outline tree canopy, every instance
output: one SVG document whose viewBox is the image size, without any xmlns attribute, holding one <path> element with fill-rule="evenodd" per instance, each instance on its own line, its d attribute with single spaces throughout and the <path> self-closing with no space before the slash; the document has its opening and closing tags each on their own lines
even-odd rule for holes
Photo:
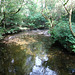
<svg viewBox="0 0 75 75">
<path fill-rule="evenodd" d="M 71 37 L 75 38 L 75 19 L 74 21 L 75 17 L 75 0 L 0 0 L 0 38 L 4 37 L 3 36 L 3 35 L 8 34 L 15 33 L 20 31 L 20 27 L 26 27 L 31 29 L 44 28 L 49 28 L 50 32 L 54 33 L 53 32 L 54 30 L 58 32 L 56 33 L 58 33 L 60 29 L 60 31 L 64 30 L 63 28 L 61 30 L 61 27 L 64 27 L 67 29 L 65 30 L 67 30 L 71 31 L 69 33 L 70 36 L 71 34 Z M 65 24 L 70 27 L 67 28 L 65 27 L 65 25 Z M 61 34 L 64 35 L 63 37 L 65 37 L 65 36 L 68 37 L 68 34 L 67 35 Z M 53 35 L 57 37 L 55 33 Z M 75 41 L 73 40 L 71 41 L 75 43 Z M 57 28 L 58 26 L 59 28 L 59 29 Z M 67 34 L 68 32 L 68 31 L 66 32 Z M 60 34 L 62 33 L 59 33 Z"/>
</svg>

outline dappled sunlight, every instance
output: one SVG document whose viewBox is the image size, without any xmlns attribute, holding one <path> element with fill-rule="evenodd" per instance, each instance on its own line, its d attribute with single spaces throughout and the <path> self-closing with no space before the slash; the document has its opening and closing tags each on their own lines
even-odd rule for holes
<svg viewBox="0 0 75 75">
<path fill-rule="evenodd" d="M 17 45 L 21 45 L 26 44 L 24 45 L 29 44 L 33 42 L 37 42 L 36 41 L 35 39 L 31 37 L 30 39 L 30 37 L 26 37 L 26 39 L 23 39 L 20 37 L 21 38 L 17 37 L 16 39 L 16 37 L 13 39 L 9 39 L 9 40 L 4 42 L 4 41 L 2 42 L 10 44 L 11 43 L 16 43 Z"/>
</svg>

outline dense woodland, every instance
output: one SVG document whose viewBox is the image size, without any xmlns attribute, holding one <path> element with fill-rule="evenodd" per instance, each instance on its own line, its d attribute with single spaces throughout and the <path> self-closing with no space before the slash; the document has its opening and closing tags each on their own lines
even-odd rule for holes
<svg viewBox="0 0 75 75">
<path fill-rule="evenodd" d="M 60 44 L 65 48 L 71 52 L 75 52 L 75 0 L 0 0 L 0 39 L 3 39 L 5 36 L 6 35 L 17 33 L 21 31 L 22 31 L 23 28 L 32 30 L 35 29 L 49 29 L 49 32 L 51 35 L 50 39 L 51 37 L 54 41 L 53 42 L 59 41 Z"/>
</svg>

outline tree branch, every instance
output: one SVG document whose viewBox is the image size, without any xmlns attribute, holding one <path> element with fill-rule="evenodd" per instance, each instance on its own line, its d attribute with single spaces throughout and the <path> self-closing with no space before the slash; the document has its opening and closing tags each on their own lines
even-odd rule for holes
<svg viewBox="0 0 75 75">
<path fill-rule="evenodd" d="M 14 15 L 20 11 L 22 7 L 22 4 L 21 7 L 14 13 L 12 14 Z"/>
<path fill-rule="evenodd" d="M 52 20 L 43 14 L 41 15 L 47 20 L 48 20 L 52 28 L 53 24 L 52 26 Z"/>
<path fill-rule="evenodd" d="M 64 6 L 65 9 L 69 16 L 69 11 L 68 10 L 65 6 L 68 2 L 70 0 L 68 0 L 64 3 L 63 4 L 62 0 L 61 1 L 63 6 Z"/>
<path fill-rule="evenodd" d="M 19 9 L 15 12 L 12 14 L 14 15 L 20 11 L 23 5 L 25 5 L 27 2 L 23 4 L 22 4 Z"/>
<path fill-rule="evenodd" d="M 68 0 L 64 3 L 64 7 L 68 2 L 69 0 Z"/>
</svg>

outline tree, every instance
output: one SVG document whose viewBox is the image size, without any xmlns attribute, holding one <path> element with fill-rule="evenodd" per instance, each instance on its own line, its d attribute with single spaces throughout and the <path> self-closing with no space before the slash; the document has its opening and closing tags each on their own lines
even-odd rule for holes
<svg viewBox="0 0 75 75">
<path fill-rule="evenodd" d="M 71 3 L 71 7 L 70 11 L 67 9 L 66 4 L 70 1 L 68 0 L 63 4 L 63 1 L 62 3 L 66 11 L 69 16 L 69 27 L 71 32 L 74 37 L 75 37 L 75 34 L 72 29 L 71 22 L 72 10 L 72 0 Z"/>
</svg>

